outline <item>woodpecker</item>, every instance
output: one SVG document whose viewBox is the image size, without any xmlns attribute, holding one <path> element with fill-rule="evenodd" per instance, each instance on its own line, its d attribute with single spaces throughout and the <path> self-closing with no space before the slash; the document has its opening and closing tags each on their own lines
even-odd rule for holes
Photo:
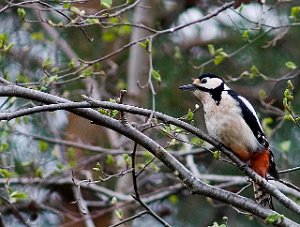
<svg viewBox="0 0 300 227">
<path fill-rule="evenodd" d="M 256 113 L 253 107 L 248 100 L 230 88 L 225 84 L 224 80 L 217 76 L 209 73 L 206 73 L 201 75 L 190 84 L 180 86 L 179 89 L 193 92 L 196 97 L 200 100 L 203 106 L 205 123 L 208 133 L 215 139 L 220 142 L 226 147 L 232 150 L 240 159 L 246 163 L 258 174 L 265 179 L 269 174 L 276 179 L 279 179 L 273 154 Z M 254 192 L 254 196 L 257 202 L 262 205 L 269 208 L 274 209 L 270 195 L 264 192 L 260 186 L 254 183 L 253 182 Z"/>
</svg>

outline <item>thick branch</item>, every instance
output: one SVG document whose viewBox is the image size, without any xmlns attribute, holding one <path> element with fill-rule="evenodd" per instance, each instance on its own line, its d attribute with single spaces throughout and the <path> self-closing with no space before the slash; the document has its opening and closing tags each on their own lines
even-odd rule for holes
<svg viewBox="0 0 300 227">
<path fill-rule="evenodd" d="M 78 115 L 90 120 L 94 123 L 107 127 L 120 133 L 135 141 L 141 145 L 162 161 L 170 170 L 178 172 L 178 177 L 195 193 L 207 196 L 244 210 L 262 219 L 264 219 L 272 214 L 278 214 L 278 213 L 269 209 L 259 206 L 258 204 L 251 200 L 222 189 L 217 188 L 209 185 L 196 178 L 189 170 L 170 154 L 161 146 L 151 139 L 139 131 L 128 124 L 123 124 L 116 120 L 92 110 L 82 109 L 69 110 Z M 0 96 L 10 96 L 21 97 L 49 104 L 54 103 L 63 103 L 70 102 L 69 100 L 51 95 L 38 91 L 25 88 L 15 85 L 2 84 L 0 87 Z M 276 188 L 268 183 L 256 174 L 249 168 L 245 168 L 246 173 L 258 182 L 284 205 L 300 214 L 300 210 L 299 206 L 285 196 Z M 229 151 L 225 149 L 217 142 L 212 139 L 201 131 L 181 121 L 163 114 L 156 114 L 156 118 L 163 118 L 170 123 L 174 122 L 183 128 L 188 129 L 202 138 L 210 142 L 222 151 L 242 167 L 243 163 Z M 296 223 L 285 217 L 280 224 L 282 226 L 296 226 Z M 140 109 L 139 114 L 145 113 L 148 111 L 141 109 L 119 104 L 124 110 L 129 109 Z"/>
</svg>

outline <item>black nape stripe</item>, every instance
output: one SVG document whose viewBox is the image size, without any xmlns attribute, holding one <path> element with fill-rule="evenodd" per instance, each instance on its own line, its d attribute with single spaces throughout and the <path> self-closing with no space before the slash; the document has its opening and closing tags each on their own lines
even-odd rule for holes
<svg viewBox="0 0 300 227">
<path fill-rule="evenodd" d="M 224 83 L 221 84 L 221 85 L 216 88 L 212 89 L 207 88 L 199 86 L 197 86 L 198 89 L 202 91 L 210 93 L 210 94 L 218 106 L 221 100 L 221 96 L 222 92 L 224 89 Z"/>
<path fill-rule="evenodd" d="M 208 92 L 215 101 L 217 105 L 219 105 L 221 100 L 222 91 L 224 90 L 224 83 L 222 83 L 219 87 L 213 88 L 209 88 L 198 86 L 196 87 L 201 91 Z"/>
<path fill-rule="evenodd" d="M 224 84 L 223 82 L 220 86 L 214 89 L 210 89 L 209 93 L 210 93 L 212 97 L 215 101 L 217 105 L 219 105 L 221 100 L 222 91 L 224 90 Z"/>
</svg>

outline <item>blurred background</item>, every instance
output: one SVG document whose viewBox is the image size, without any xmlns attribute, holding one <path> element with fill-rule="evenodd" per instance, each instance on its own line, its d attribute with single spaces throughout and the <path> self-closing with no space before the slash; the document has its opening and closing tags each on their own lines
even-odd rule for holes
<svg viewBox="0 0 300 227">
<path fill-rule="evenodd" d="M 226 2 L 202 0 L 173 0 L 111 1 L 107 0 L 71 1 L 10 1 L 0 0 L 0 76 L 13 83 L 76 101 L 82 100 L 82 94 L 96 99 L 117 102 L 121 89 L 127 89 L 123 103 L 155 110 L 176 117 L 180 117 L 205 130 L 200 104 L 192 94 L 178 90 L 178 86 L 189 83 L 201 73 L 208 72 L 221 76 L 234 89 L 250 100 L 257 111 L 270 143 L 280 171 L 300 165 L 299 141 L 300 135 L 299 125 L 300 99 L 299 95 L 300 23 L 300 6 L 298 1 L 269 0 L 263 5 L 254 1 L 250 4 L 240 6 L 235 9 L 231 7 L 216 16 L 199 23 L 194 22 L 223 6 Z M 93 124 L 87 120 L 63 111 L 56 111 L 31 115 L 1 122 L 0 155 L 1 212 L 5 226 L 23 226 L 22 221 L 15 212 L 12 206 L 33 226 L 110 226 L 143 210 L 132 199 L 133 188 L 130 175 L 130 153 L 133 148 L 132 142 L 113 131 Z M 142 171 L 138 178 L 139 190 L 153 211 L 173 226 L 265 226 L 262 222 L 229 206 L 205 197 L 191 194 L 168 168 L 141 147 L 138 147 L 138 162 L 136 168 Z M 215 157 L 204 148 L 211 147 L 203 141 L 168 124 L 162 124 L 149 130 L 145 133 L 165 147 L 204 181 L 237 193 L 247 184 L 241 172 L 235 167 Z M 12 111 L 39 105 L 33 101 L 11 97 L 0 97 L 1 112 Z M 127 226 L 162 226 L 149 215 L 144 215 L 127 224 Z M 300 171 L 280 175 L 286 180 L 299 186 Z M 300 222 L 300 218 L 275 202 L 276 211 Z M 146 118 L 127 114 L 128 120 L 139 124 L 146 123 Z M 119 119 L 119 112 L 99 109 L 99 113 Z M 240 193 L 247 197 L 254 197 L 251 186 Z M 289 192 L 289 196 L 299 202 L 299 192 Z M 177 26 L 191 23 L 182 29 Z"/>
</svg>

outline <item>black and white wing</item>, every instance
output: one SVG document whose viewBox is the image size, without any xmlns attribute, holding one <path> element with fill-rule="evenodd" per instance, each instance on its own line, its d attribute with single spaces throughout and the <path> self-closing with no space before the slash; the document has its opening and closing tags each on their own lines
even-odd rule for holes
<svg viewBox="0 0 300 227">
<path fill-rule="evenodd" d="M 246 122 L 261 145 L 267 148 L 269 147 L 269 145 L 264 133 L 262 127 L 255 111 L 253 107 L 247 99 L 241 96 L 237 93 L 232 90 L 228 90 L 228 94 L 231 95 L 234 99 L 238 101 L 239 105 L 241 108 L 243 117 L 245 121 Z"/>
</svg>

